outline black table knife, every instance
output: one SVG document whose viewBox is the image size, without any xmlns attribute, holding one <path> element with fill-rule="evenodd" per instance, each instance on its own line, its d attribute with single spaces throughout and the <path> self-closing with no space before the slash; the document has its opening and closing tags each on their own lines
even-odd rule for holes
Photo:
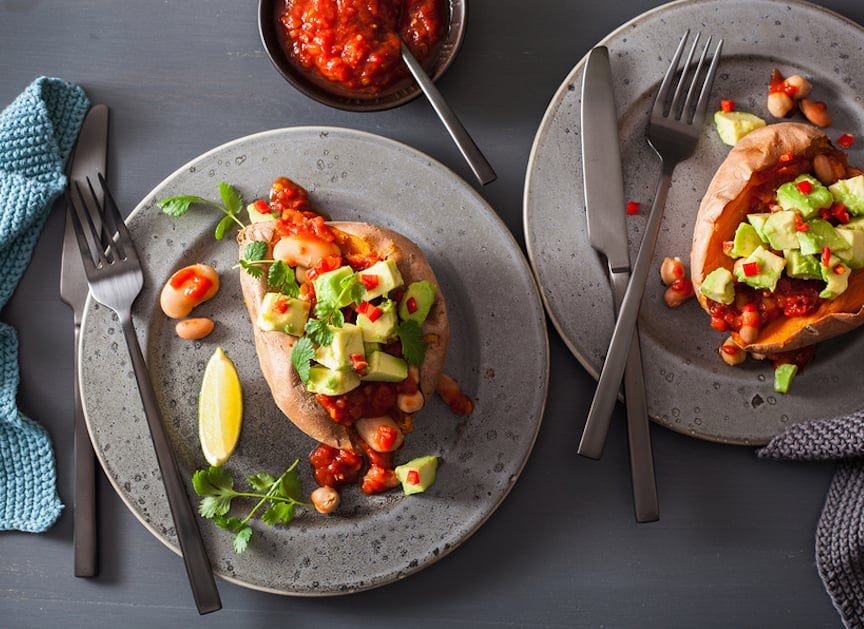
<svg viewBox="0 0 864 629">
<path fill-rule="evenodd" d="M 68 211 L 72 208 L 67 208 L 67 215 L 61 262 L 60 296 L 73 309 L 74 332 L 74 387 L 75 409 L 74 432 L 74 524 L 73 542 L 74 554 L 74 573 L 76 577 L 92 577 L 98 574 L 97 548 L 98 544 L 96 517 L 96 470 L 95 457 L 84 420 L 78 377 L 78 349 L 80 328 L 86 300 L 89 291 L 74 230 L 68 216 Z M 73 187 L 76 182 L 86 186 L 86 177 L 96 180 L 96 173 L 105 171 L 107 147 L 109 111 L 106 105 L 95 105 L 88 112 L 79 134 L 68 172 L 68 185 Z"/>
<path fill-rule="evenodd" d="M 582 85 L 581 130 L 584 185 L 588 234 L 592 247 L 605 256 L 608 264 L 616 311 L 620 307 L 630 276 L 630 264 L 627 238 L 623 175 L 620 153 L 617 120 L 608 50 L 601 46 L 590 51 L 586 60 Z M 631 345 L 624 379 L 628 437 L 636 519 L 640 522 L 659 520 L 659 511 L 638 332 Z M 586 440 L 584 436 L 577 452 L 589 458 L 600 458 L 604 444 Z"/>
</svg>

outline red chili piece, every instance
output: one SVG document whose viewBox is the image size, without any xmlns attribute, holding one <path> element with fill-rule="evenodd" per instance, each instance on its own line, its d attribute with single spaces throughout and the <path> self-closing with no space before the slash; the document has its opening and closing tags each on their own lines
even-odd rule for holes
<svg viewBox="0 0 864 629">
<path fill-rule="evenodd" d="M 813 187 L 812 183 L 808 180 L 803 180 L 797 183 L 797 187 L 799 191 L 803 194 L 811 194 Z"/>
<path fill-rule="evenodd" d="M 380 280 L 379 276 L 370 274 L 360 274 L 360 280 L 361 282 L 367 290 L 372 290 L 378 286 Z"/>
<path fill-rule="evenodd" d="M 417 305 L 415 297 L 410 297 L 406 302 L 406 308 L 409 314 L 414 314 L 417 310 Z"/>
<path fill-rule="evenodd" d="M 760 270 L 759 263 L 755 261 L 753 262 L 745 263 L 742 267 L 745 277 L 752 277 L 759 274 Z"/>
<path fill-rule="evenodd" d="M 803 220 L 797 212 L 794 216 L 795 227 L 796 231 L 801 232 L 805 232 L 809 230 L 809 225 L 803 221 Z"/>
<path fill-rule="evenodd" d="M 830 248 L 826 246 L 822 249 L 821 261 L 823 266 L 828 267 L 830 263 L 831 252 Z"/>
<path fill-rule="evenodd" d="M 854 141 L 855 137 L 854 135 L 847 133 L 843 133 L 838 139 L 838 145 L 844 149 L 850 148 Z"/>
<path fill-rule="evenodd" d="M 779 160 L 781 162 L 788 162 L 793 161 L 794 157 L 793 153 L 789 152 L 791 153 L 787 153 L 780 155 Z"/>
<path fill-rule="evenodd" d="M 353 370 L 361 375 L 365 375 L 365 373 L 368 368 L 368 362 L 366 362 L 363 354 L 351 354 L 350 358 L 352 365 Z"/>
<path fill-rule="evenodd" d="M 633 201 L 628 201 L 626 208 L 626 213 L 629 215 L 638 215 L 640 208 L 640 203 Z"/>
<path fill-rule="evenodd" d="M 727 99 L 722 99 L 720 102 L 721 110 L 728 113 L 734 111 L 735 107 L 735 101 Z"/>
<path fill-rule="evenodd" d="M 356 308 L 357 313 L 366 316 L 373 324 L 384 312 L 379 308 L 367 301 L 363 301 Z"/>
<path fill-rule="evenodd" d="M 380 450 L 388 451 L 392 449 L 397 440 L 399 435 L 398 430 L 391 426 L 381 424 L 377 429 L 374 438 L 375 441 Z"/>
<path fill-rule="evenodd" d="M 418 470 L 410 470 L 407 475 L 406 478 L 407 483 L 411 485 L 418 485 L 420 482 L 420 476 Z"/>
<path fill-rule="evenodd" d="M 730 344 L 722 344 L 720 350 L 729 355 L 733 355 L 737 354 L 740 350 L 736 345 Z"/>
<path fill-rule="evenodd" d="M 182 289 L 184 294 L 194 300 L 200 300 L 212 286 L 212 280 L 199 274 L 195 268 L 187 268 L 176 273 L 170 280 L 170 285 L 175 289 Z"/>
</svg>

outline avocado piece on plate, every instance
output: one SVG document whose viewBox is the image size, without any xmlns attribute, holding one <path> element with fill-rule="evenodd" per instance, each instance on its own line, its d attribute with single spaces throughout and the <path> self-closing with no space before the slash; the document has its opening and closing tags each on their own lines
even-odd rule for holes
<svg viewBox="0 0 864 629">
<path fill-rule="evenodd" d="M 740 139 L 750 132 L 766 125 L 764 120 L 753 114 L 745 112 L 735 111 L 728 112 L 722 111 L 717 111 L 714 115 L 714 120 L 717 131 L 721 141 L 730 146 L 734 146 Z"/>
<path fill-rule="evenodd" d="M 779 393 L 787 393 L 793 378 L 797 373 L 798 369 L 797 365 L 790 363 L 786 363 L 778 366 L 775 370 L 774 390 Z"/>
<path fill-rule="evenodd" d="M 732 273 L 727 269 L 723 267 L 718 267 L 705 277 L 700 287 L 700 291 L 709 299 L 724 304 L 731 304 L 734 300 L 734 279 Z"/>
<path fill-rule="evenodd" d="M 437 456 L 432 455 L 416 458 L 402 465 L 397 466 L 394 471 L 397 477 L 401 481 L 404 494 L 409 495 L 423 492 L 431 486 L 435 481 L 438 462 Z"/>
</svg>

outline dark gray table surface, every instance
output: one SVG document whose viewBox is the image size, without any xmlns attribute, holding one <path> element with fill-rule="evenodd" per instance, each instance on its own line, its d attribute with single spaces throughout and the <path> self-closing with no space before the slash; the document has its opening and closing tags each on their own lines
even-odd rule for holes
<svg viewBox="0 0 864 629">
<path fill-rule="evenodd" d="M 833 466 L 758 461 L 751 449 L 702 442 L 653 426 L 662 520 L 640 526 L 633 520 L 623 412 L 619 406 L 602 462 L 587 461 L 574 455 L 594 384 L 551 327 L 551 374 L 547 408 L 538 441 L 521 478 L 495 515 L 456 552 L 404 581 L 362 594 L 326 599 L 301 599 L 268 595 L 220 581 L 224 610 L 202 618 L 195 612 L 181 561 L 142 527 L 102 477 L 100 483 L 101 577 L 89 581 L 72 577 L 72 317 L 57 292 L 63 222 L 59 204 L 51 216 L 24 281 L 1 316 L 20 332 L 21 362 L 20 408 L 51 431 L 56 452 L 60 494 L 67 506 L 57 524 L 46 534 L 0 533 L 0 627 L 171 626 L 534 626 L 543 627 L 838 626 L 839 620 L 816 572 L 813 547 L 814 532 Z M 232 138 L 275 127 L 324 124 L 357 128 L 403 141 L 447 164 L 469 182 L 472 176 L 430 108 L 422 98 L 389 113 L 355 114 L 330 109 L 296 94 L 273 70 L 258 38 L 254 2 L 0 0 L 0 106 L 5 106 L 38 75 L 55 75 L 84 86 L 92 101 L 112 108 L 110 179 L 122 207 L 131 208 L 159 181 L 191 158 Z M 465 42 L 458 59 L 438 85 L 499 172 L 499 180 L 480 190 L 522 244 L 522 191 L 530 147 L 545 108 L 563 78 L 593 44 L 621 23 L 661 3 L 649 0 L 591 3 L 568 0 L 472 0 Z M 834 0 L 821 4 L 864 23 L 861 0 Z"/>
</svg>

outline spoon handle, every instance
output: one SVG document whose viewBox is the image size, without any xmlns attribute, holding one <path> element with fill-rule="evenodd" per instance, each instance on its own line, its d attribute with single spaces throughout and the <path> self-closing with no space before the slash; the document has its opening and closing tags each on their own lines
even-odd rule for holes
<svg viewBox="0 0 864 629">
<path fill-rule="evenodd" d="M 403 59 L 417 83 L 441 120 L 480 183 L 484 185 L 495 180 L 497 176 L 493 169 L 437 88 L 403 41 L 401 47 Z"/>
</svg>

